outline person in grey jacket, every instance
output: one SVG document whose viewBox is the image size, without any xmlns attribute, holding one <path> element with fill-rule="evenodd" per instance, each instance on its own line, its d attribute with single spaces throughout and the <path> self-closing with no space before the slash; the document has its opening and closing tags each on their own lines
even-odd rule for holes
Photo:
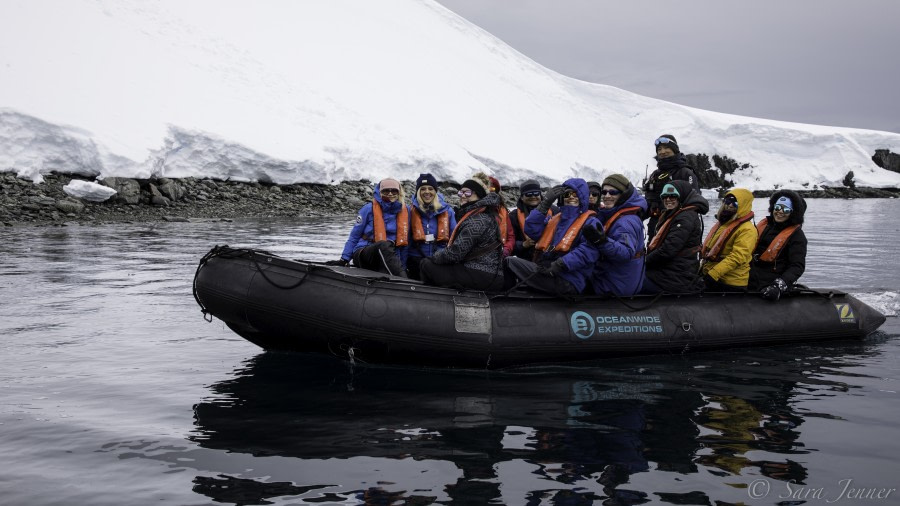
<svg viewBox="0 0 900 506">
<path fill-rule="evenodd" d="M 458 221 L 447 247 L 437 252 L 430 258 L 423 259 L 419 266 L 422 281 L 429 284 L 460 289 L 470 289 L 499 292 L 503 287 L 503 237 L 500 232 L 498 209 L 501 204 L 500 196 L 489 191 L 490 185 L 489 177 L 480 172 L 464 182 L 459 192 L 461 206 L 458 211 Z"/>
</svg>

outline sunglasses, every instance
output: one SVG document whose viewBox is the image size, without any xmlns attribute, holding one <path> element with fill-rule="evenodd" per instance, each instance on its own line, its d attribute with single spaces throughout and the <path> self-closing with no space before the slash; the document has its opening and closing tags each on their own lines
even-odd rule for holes
<svg viewBox="0 0 900 506">
<path fill-rule="evenodd" d="M 567 192 L 563 195 L 564 200 L 565 199 L 579 198 L 578 197 L 577 192 L 571 191 Z"/>
<path fill-rule="evenodd" d="M 399 195 L 399 189 L 382 189 L 380 194 L 387 195 Z"/>
<path fill-rule="evenodd" d="M 661 199 L 678 199 L 678 195 L 674 194 L 666 194 L 661 196 Z"/>
<path fill-rule="evenodd" d="M 522 194 L 524 198 L 525 197 L 541 197 L 541 191 L 530 191 Z"/>
<path fill-rule="evenodd" d="M 457 194 L 458 196 L 462 198 L 466 198 L 470 197 L 473 193 L 473 191 L 469 189 L 460 189 Z"/>
<path fill-rule="evenodd" d="M 590 192 L 590 196 L 595 197 L 599 197 L 600 195 L 600 193 L 598 192 Z"/>
<path fill-rule="evenodd" d="M 792 209 L 782 204 L 776 204 L 773 209 L 784 214 L 790 214 L 792 211 Z"/>
<path fill-rule="evenodd" d="M 603 195 L 607 195 L 616 196 L 622 193 L 621 191 L 613 189 L 611 190 L 605 189 L 600 192 Z"/>
<path fill-rule="evenodd" d="M 655 146 L 659 146 L 660 144 L 664 144 L 675 143 L 673 140 L 666 137 L 660 137 L 654 141 Z"/>
</svg>

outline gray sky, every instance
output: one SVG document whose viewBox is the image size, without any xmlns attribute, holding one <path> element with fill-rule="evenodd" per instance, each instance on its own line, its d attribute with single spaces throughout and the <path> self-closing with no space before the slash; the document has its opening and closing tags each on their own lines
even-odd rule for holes
<svg viewBox="0 0 900 506">
<path fill-rule="evenodd" d="M 442 4 L 541 64 L 569 77 L 615 86 L 639 94 L 699 108 L 742 115 L 799 122 L 900 132 L 900 0 L 760 0 L 739 2 L 730 0 L 631 0 L 619 1 L 589 0 L 437 0 Z"/>
</svg>

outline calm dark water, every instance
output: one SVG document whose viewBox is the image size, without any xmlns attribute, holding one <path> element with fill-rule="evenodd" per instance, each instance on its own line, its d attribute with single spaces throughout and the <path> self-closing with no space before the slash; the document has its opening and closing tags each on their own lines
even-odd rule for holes
<svg viewBox="0 0 900 506">
<path fill-rule="evenodd" d="M 824 200 L 811 202 L 806 229 L 811 245 L 807 285 L 846 289 L 891 316 L 879 334 L 864 342 L 848 342 L 597 362 L 594 367 L 547 367 L 504 372 L 451 372 L 383 367 L 356 367 L 324 357 L 267 353 L 234 335 L 218 321 L 205 323 L 191 295 L 191 280 L 199 257 L 215 244 L 255 246 L 292 258 L 329 259 L 338 255 L 352 216 L 330 224 L 321 221 L 133 224 L 85 227 L 1 229 L 0 239 L 0 504 L 568 504 L 772 504 L 794 500 L 814 504 L 900 504 L 900 484 L 894 464 L 900 451 L 899 342 L 900 280 L 895 258 L 900 245 L 900 200 Z"/>
</svg>

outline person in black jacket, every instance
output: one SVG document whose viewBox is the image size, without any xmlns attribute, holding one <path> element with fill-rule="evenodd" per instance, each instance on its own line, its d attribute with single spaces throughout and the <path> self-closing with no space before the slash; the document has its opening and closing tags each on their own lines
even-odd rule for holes
<svg viewBox="0 0 900 506">
<path fill-rule="evenodd" d="M 446 248 L 436 252 L 433 256 L 422 260 L 420 264 L 421 281 L 431 285 L 463 289 L 471 289 L 498 292 L 503 290 L 503 237 L 500 232 L 498 209 L 501 202 L 499 194 L 489 191 L 490 185 L 489 177 L 480 171 L 464 182 L 458 194 L 460 198 L 459 219 Z"/>
<path fill-rule="evenodd" d="M 534 247 L 535 243 L 538 238 L 529 238 L 524 232 L 524 226 L 525 220 L 531 211 L 536 208 L 542 202 L 543 194 L 540 184 L 535 180 L 531 179 L 523 182 L 520 186 L 520 196 L 516 204 L 516 208 L 509 213 L 509 222 L 512 226 L 515 237 L 515 243 L 512 251 L 512 255 L 523 259 L 530 260 L 534 260 Z M 558 210 L 557 206 L 551 204 L 550 209 L 551 214 L 556 214 Z"/>
<path fill-rule="evenodd" d="M 657 169 L 644 182 L 643 191 L 648 203 L 648 211 L 644 218 L 649 218 L 648 225 L 648 240 L 653 238 L 659 217 L 663 210 L 662 203 L 658 196 L 665 185 L 676 180 L 687 181 L 699 194 L 700 190 L 699 181 L 692 169 L 688 166 L 686 156 L 681 153 L 674 136 L 670 134 L 664 134 L 654 141 L 656 152 Z"/>
<path fill-rule="evenodd" d="M 666 184 L 659 195 L 663 208 L 653 238 L 649 242 L 645 259 L 645 277 L 642 292 L 651 294 L 663 292 L 674 293 L 697 293 L 703 288 L 698 275 L 699 267 L 699 253 L 703 237 L 703 224 L 701 216 L 709 212 L 709 202 L 686 181 L 677 180 Z"/>
<path fill-rule="evenodd" d="M 748 287 L 749 291 L 759 290 L 764 298 L 775 301 L 790 290 L 804 272 L 807 249 L 807 239 L 802 229 L 807 202 L 798 194 L 790 190 L 781 190 L 774 193 L 769 200 L 769 216 L 756 225 L 760 235 L 751 262 Z"/>
</svg>

